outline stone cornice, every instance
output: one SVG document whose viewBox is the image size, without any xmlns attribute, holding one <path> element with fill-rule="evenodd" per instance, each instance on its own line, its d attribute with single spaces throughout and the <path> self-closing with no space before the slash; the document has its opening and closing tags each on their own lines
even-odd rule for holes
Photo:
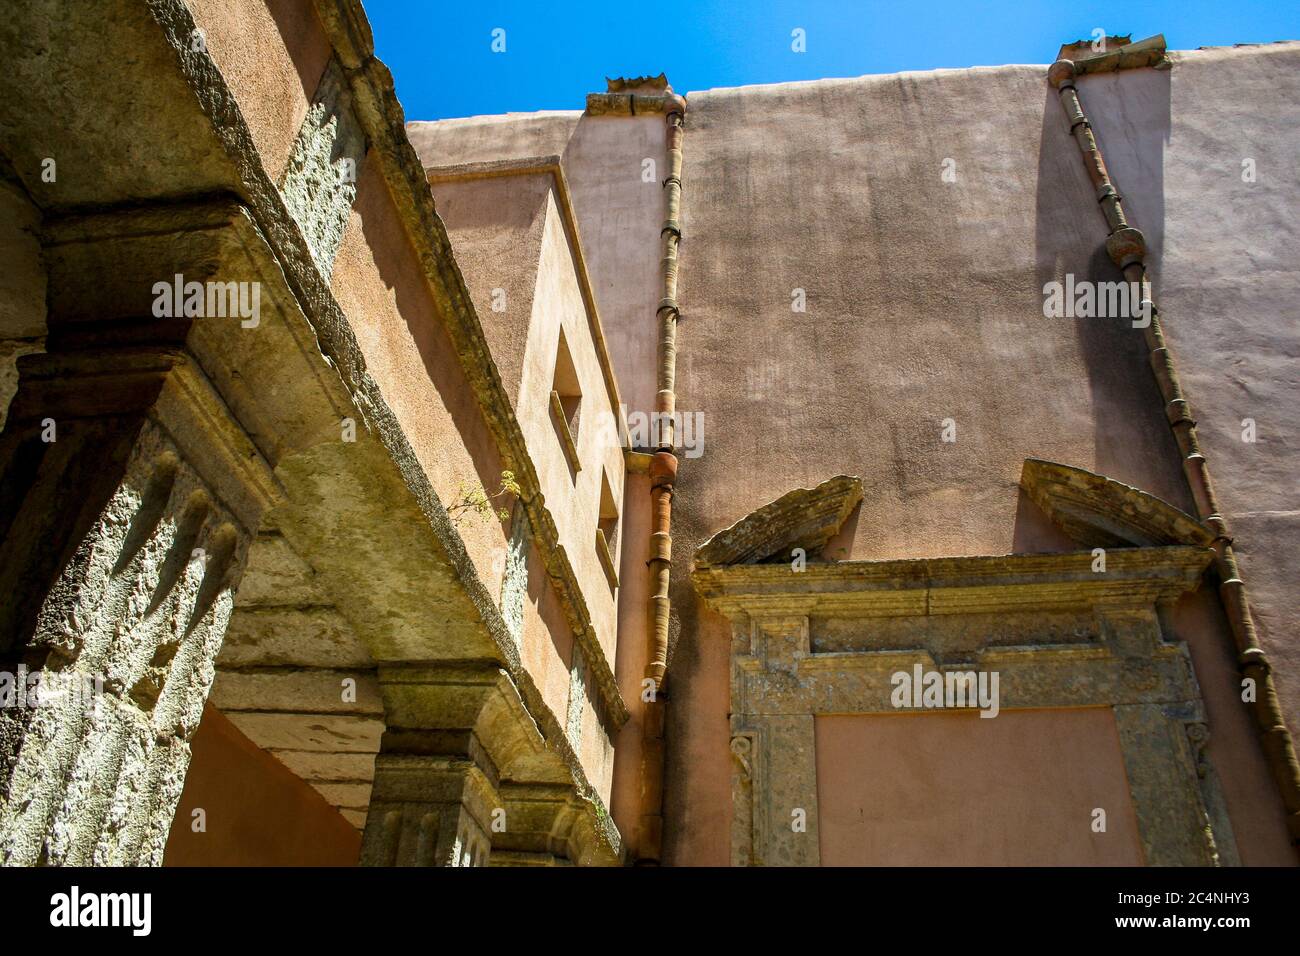
<svg viewBox="0 0 1300 956">
<path fill-rule="evenodd" d="M 1139 606 L 1172 599 L 1195 588 L 1213 555 L 1208 548 L 1176 546 L 1155 548 L 1117 549 L 1107 552 L 1104 572 L 1093 572 L 1093 553 L 957 557 L 809 564 L 804 571 L 794 571 L 789 564 L 735 566 L 697 569 L 692 576 L 697 590 L 713 608 L 725 614 L 849 614 L 867 616 L 911 616 L 1008 612 L 1091 606 Z"/>
<path fill-rule="evenodd" d="M 750 513 L 731 526 L 716 533 L 695 551 L 695 567 L 756 563 L 779 555 L 787 561 L 793 549 L 799 548 L 811 555 L 821 550 L 840 530 L 848 516 L 862 499 L 862 481 L 857 476 L 838 476 L 827 480 L 810 489 L 797 489 Z"/>
<path fill-rule="evenodd" d="M 315 7 L 349 79 L 355 108 L 372 150 L 367 160 L 377 162 L 423 271 L 486 423 L 520 485 L 534 540 L 546 564 L 549 577 L 555 583 L 572 630 L 591 666 L 606 712 L 617 730 L 630 716 L 598 638 L 571 562 L 560 543 L 557 528 L 542 495 L 538 476 L 454 254 L 444 226 L 437 213 L 423 167 L 405 131 L 405 117 L 387 67 L 375 57 L 368 24 L 357 0 L 315 0 Z"/>
</svg>

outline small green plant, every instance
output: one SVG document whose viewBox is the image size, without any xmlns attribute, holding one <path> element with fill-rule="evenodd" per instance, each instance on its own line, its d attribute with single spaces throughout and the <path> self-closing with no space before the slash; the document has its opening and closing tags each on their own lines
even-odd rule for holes
<svg viewBox="0 0 1300 956">
<path fill-rule="evenodd" d="M 512 472 L 506 469 L 501 473 L 500 486 L 496 492 L 488 495 L 482 488 L 469 488 L 462 482 L 458 487 L 456 498 L 447 508 L 447 512 L 454 525 L 459 527 L 461 520 L 472 516 L 483 520 L 495 515 L 501 521 L 508 521 L 510 516 L 508 509 L 495 507 L 494 502 L 508 495 L 517 497 L 521 496 L 521 489 Z"/>
</svg>

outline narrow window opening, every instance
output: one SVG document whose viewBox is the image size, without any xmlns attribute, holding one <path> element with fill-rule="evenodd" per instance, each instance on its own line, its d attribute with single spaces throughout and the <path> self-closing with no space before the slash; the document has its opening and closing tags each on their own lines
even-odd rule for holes
<svg viewBox="0 0 1300 956">
<path fill-rule="evenodd" d="M 596 540 L 596 549 L 612 592 L 618 588 L 617 566 L 619 522 L 619 513 L 607 472 L 602 471 L 601 492 Z"/>
<path fill-rule="evenodd" d="M 550 397 L 552 419 L 567 460 L 574 476 L 582 469 L 578 454 L 578 443 L 582 401 L 582 395 L 574 362 L 563 329 L 560 330 L 553 386 Z"/>
</svg>

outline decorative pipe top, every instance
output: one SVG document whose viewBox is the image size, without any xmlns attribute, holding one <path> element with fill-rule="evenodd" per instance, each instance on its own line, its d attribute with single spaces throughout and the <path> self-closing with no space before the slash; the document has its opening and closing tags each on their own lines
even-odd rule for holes
<svg viewBox="0 0 1300 956">
<path fill-rule="evenodd" d="M 1056 62 L 1048 69 L 1048 81 L 1054 88 L 1071 87 L 1075 76 L 1144 67 L 1169 68 L 1170 62 L 1166 54 L 1166 42 L 1162 33 L 1137 42 L 1130 42 L 1128 36 L 1105 37 L 1095 41 L 1077 41 L 1062 46 Z"/>
</svg>

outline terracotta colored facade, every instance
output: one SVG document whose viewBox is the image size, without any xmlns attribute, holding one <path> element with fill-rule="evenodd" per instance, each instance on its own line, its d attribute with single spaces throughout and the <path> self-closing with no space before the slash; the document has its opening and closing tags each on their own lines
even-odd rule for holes
<svg viewBox="0 0 1300 956">
<path fill-rule="evenodd" d="M 311 865 L 1292 865 L 1300 824 L 1300 777 L 1289 735 L 1300 728 L 1300 668 L 1294 632 L 1296 273 L 1300 234 L 1293 140 L 1270 106 L 1300 83 L 1300 44 L 1180 52 L 1112 37 L 1109 58 L 1066 45 L 1051 68 L 1017 65 L 675 94 L 663 76 L 614 80 L 572 110 L 428 122 L 404 116 L 357 0 L 120 1 L 110 22 L 22 2 L 0 30 L 12 95 L 0 98 L 0 423 L 0 590 L 16 596 L 0 615 L 0 671 L 101 681 L 94 696 L 0 708 L 0 858 L 7 864 Z M 1124 283 L 1143 290 L 1119 316 L 1049 316 L 1049 288 Z M 48 36 L 48 55 L 28 52 L 20 36 Z M 949 699 L 967 674 L 973 698 Z"/>
</svg>

